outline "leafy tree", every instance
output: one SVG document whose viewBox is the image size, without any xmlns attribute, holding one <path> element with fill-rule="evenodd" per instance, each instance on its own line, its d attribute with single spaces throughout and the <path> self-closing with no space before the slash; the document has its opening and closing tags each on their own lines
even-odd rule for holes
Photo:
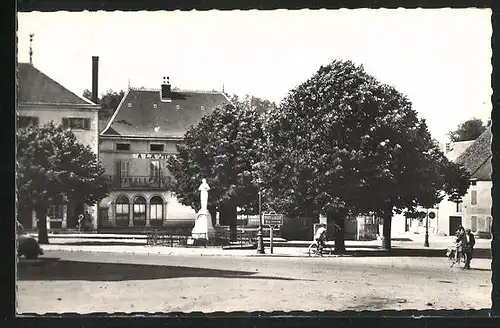
<svg viewBox="0 0 500 328">
<path fill-rule="evenodd" d="M 405 208 L 411 210 L 420 205 L 437 203 L 444 192 L 463 194 L 467 191 L 460 187 L 466 174 L 464 170 L 447 161 L 431 138 L 424 120 L 419 120 L 409 101 L 392 87 L 380 83 L 358 66 L 349 61 L 333 61 L 330 65 L 320 68 L 316 74 L 288 94 L 276 111 L 267 113 L 263 128 L 267 144 L 263 156 L 262 171 L 269 195 L 274 201 L 273 207 L 291 216 L 302 215 L 313 216 L 324 215 L 340 227 L 335 233 L 336 252 L 345 252 L 344 233 L 344 220 L 348 215 L 373 214 L 384 219 L 384 247 L 390 250 L 390 230 L 393 211 L 400 212 Z"/>
<path fill-rule="evenodd" d="M 212 213 L 219 209 L 221 222 L 230 225 L 232 239 L 236 237 L 236 208 L 241 207 L 245 213 L 256 212 L 258 197 L 258 189 L 253 165 L 258 161 L 259 145 L 262 141 L 261 121 L 257 112 L 250 108 L 227 105 L 203 117 L 201 121 L 186 132 L 183 143 L 177 146 L 178 153 L 169 157 L 168 162 L 168 167 L 175 180 L 173 190 L 181 203 L 190 206 L 197 211 L 200 207 L 198 188 L 202 178 L 206 178 L 211 188 L 209 195 L 209 209 Z"/>
<path fill-rule="evenodd" d="M 82 94 L 84 98 L 88 99 L 88 100 L 92 101 L 92 93 L 89 89 L 85 89 Z M 98 101 L 99 103 L 99 98 Z"/>
<path fill-rule="evenodd" d="M 106 91 L 108 92 L 103 93 L 99 99 L 98 98 L 98 102 L 101 106 L 99 113 L 100 118 L 107 118 L 111 117 L 116 109 L 123 98 L 125 94 L 123 90 L 121 90 L 118 92 L 111 90 Z M 83 92 L 83 97 L 88 98 L 86 99 L 92 100 L 92 94 L 90 90 L 86 89 Z"/>
<path fill-rule="evenodd" d="M 73 133 L 69 130 L 50 123 L 42 126 L 29 126 L 18 131 L 17 146 L 17 182 L 19 203 L 35 210 L 38 224 L 39 242 L 43 244 L 48 244 L 48 239 L 46 227 L 46 218 L 48 206 L 54 203 L 59 203 L 69 200 L 77 200 L 82 201 L 88 205 L 92 205 L 108 195 L 107 183 L 103 175 L 105 170 L 98 161 L 96 155 L 89 146 L 85 146 L 79 143 Z"/>
<path fill-rule="evenodd" d="M 450 131 L 447 135 L 452 142 L 475 140 L 477 138 L 483 133 L 490 124 L 490 121 L 487 122 L 487 125 L 484 125 L 483 121 L 477 118 L 473 118 L 457 126 L 455 130 Z"/>
<path fill-rule="evenodd" d="M 246 95 L 242 98 L 241 98 L 236 94 L 230 97 L 231 102 L 237 107 L 242 108 L 251 108 L 256 110 L 260 115 L 268 111 L 276 109 L 277 105 L 273 102 L 266 99 L 262 99 L 254 96 Z"/>
</svg>

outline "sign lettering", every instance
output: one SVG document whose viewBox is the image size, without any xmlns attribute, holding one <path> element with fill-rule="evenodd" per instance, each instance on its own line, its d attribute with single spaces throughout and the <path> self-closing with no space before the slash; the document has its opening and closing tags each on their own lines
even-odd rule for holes
<svg viewBox="0 0 500 328">
<path fill-rule="evenodd" d="M 264 225 L 283 225 L 283 215 L 279 214 L 263 214 L 263 221 Z"/>
<path fill-rule="evenodd" d="M 168 154 L 166 153 L 134 153 L 136 154 L 132 154 L 132 158 L 139 159 L 161 159 L 165 160 L 168 158 Z"/>
</svg>

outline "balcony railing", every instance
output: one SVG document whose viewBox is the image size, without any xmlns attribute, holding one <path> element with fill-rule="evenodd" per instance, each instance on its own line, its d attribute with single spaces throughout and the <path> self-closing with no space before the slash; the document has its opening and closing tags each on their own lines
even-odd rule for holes
<svg viewBox="0 0 500 328">
<path fill-rule="evenodd" d="M 167 176 L 152 177 L 150 176 L 124 176 L 110 175 L 106 175 L 111 188 L 114 189 L 168 189 L 171 184 L 171 177 Z"/>
</svg>

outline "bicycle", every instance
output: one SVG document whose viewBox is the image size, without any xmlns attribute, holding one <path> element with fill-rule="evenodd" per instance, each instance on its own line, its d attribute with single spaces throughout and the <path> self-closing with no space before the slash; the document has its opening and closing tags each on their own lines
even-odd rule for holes
<svg viewBox="0 0 500 328">
<path fill-rule="evenodd" d="M 457 254 L 457 247 L 453 247 L 448 249 L 447 254 L 448 258 L 452 263 L 450 267 L 451 269 L 455 264 L 459 264 L 458 265 L 462 270 L 465 269 L 465 264 L 467 261 L 467 255 L 466 253 L 462 251 L 458 251 L 458 257 Z"/>
<path fill-rule="evenodd" d="M 308 255 L 309 257 L 316 256 L 314 257 L 319 256 L 321 257 L 326 254 L 326 255 L 330 255 L 334 252 L 333 251 L 330 246 L 326 246 L 326 245 L 323 246 L 319 245 L 317 241 L 314 241 L 309 245 L 308 250 Z"/>
</svg>

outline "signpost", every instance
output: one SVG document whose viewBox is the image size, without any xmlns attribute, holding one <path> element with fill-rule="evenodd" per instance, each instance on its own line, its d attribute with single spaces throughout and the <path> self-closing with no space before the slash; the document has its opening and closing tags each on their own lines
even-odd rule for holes
<svg viewBox="0 0 500 328">
<path fill-rule="evenodd" d="M 273 231 L 275 226 L 279 226 L 283 225 L 283 214 L 270 213 L 268 214 L 263 214 L 263 220 L 264 225 L 268 225 L 270 228 L 270 253 L 273 254 Z"/>
</svg>

